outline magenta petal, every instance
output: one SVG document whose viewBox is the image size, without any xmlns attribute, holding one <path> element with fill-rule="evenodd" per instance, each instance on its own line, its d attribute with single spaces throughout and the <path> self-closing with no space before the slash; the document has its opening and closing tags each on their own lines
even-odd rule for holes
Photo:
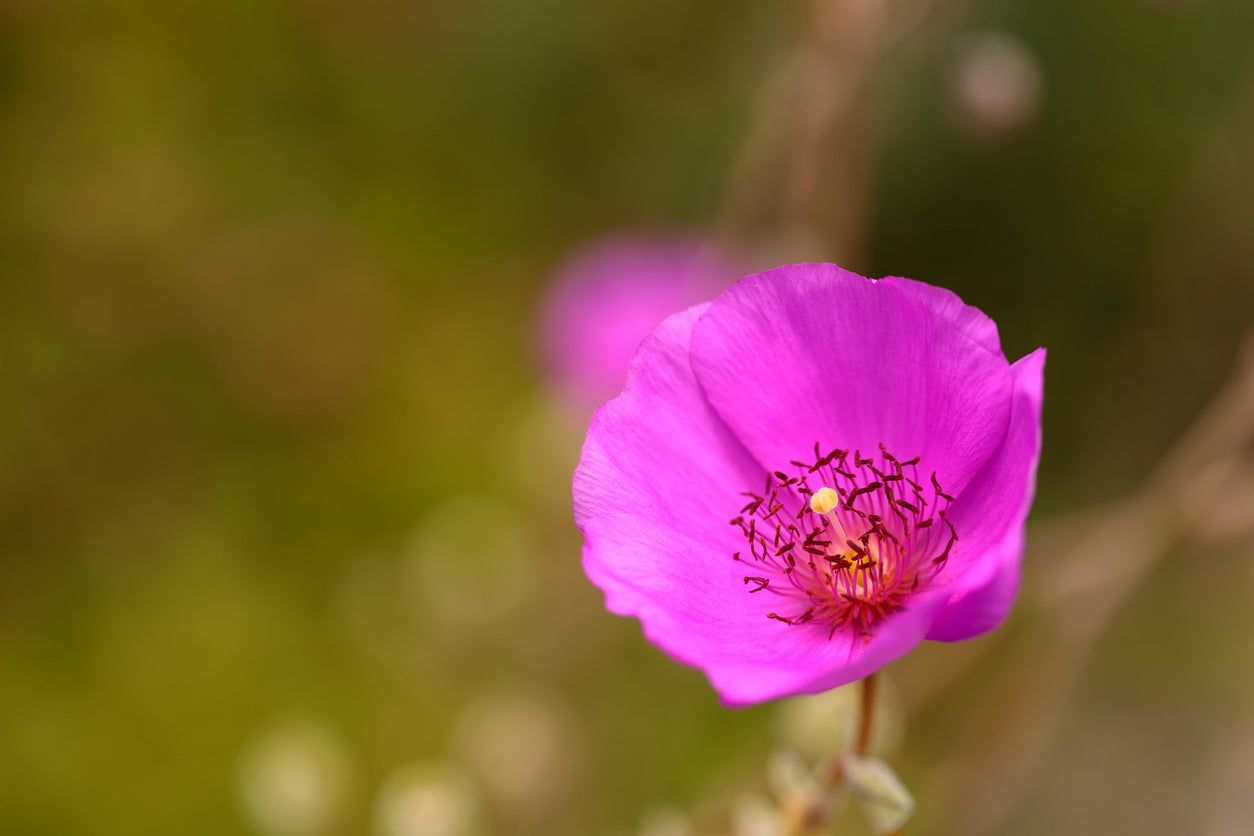
<svg viewBox="0 0 1254 836">
<path fill-rule="evenodd" d="M 1014 394 L 1011 418 L 1006 437 L 983 470 L 970 483 L 953 506 L 949 515 L 963 536 L 944 575 L 953 575 L 953 596 L 927 638 L 948 641 L 968 638 L 996 627 L 1005 618 L 1017 593 L 1024 539 L 1024 523 L 1033 498 L 1036 470 L 1041 448 L 1041 414 L 1045 350 L 1041 348 L 1013 364 Z"/>
<path fill-rule="evenodd" d="M 982 584 L 955 594 L 937 616 L 937 620 L 927 632 L 927 639 L 937 641 L 958 641 L 974 637 L 998 627 L 1009 613 L 1018 592 L 1025 535 L 1022 525 L 1007 533 L 1003 541 L 982 555 L 980 560 L 987 561 L 992 571 L 991 577 L 981 572 L 985 579 Z"/>
<path fill-rule="evenodd" d="M 605 592 L 607 608 L 618 614 L 639 617 L 647 638 L 679 661 L 702 669 L 726 704 L 745 705 L 789 695 L 820 692 L 857 680 L 903 655 L 922 640 L 945 596 L 933 594 L 917 596 L 905 611 L 891 616 L 871 640 L 863 641 L 842 630 L 829 639 L 821 629 L 799 629 L 768 620 L 765 614 L 780 601 L 767 595 L 748 596 L 741 581 L 744 567 L 682 532 L 628 514 L 599 516 L 585 523 L 584 568 L 591 579 Z"/>
<path fill-rule="evenodd" d="M 922 455 L 925 469 L 938 472 L 947 490 L 955 494 L 974 476 L 1003 437 L 1009 413 L 1010 373 L 1005 359 L 976 342 L 954 318 L 940 315 L 897 282 L 874 282 L 826 263 L 786 266 L 744 279 L 716 299 L 693 330 L 693 366 L 711 404 L 764 467 L 770 469 L 807 454 L 814 443 L 871 452 L 882 442 L 901 458 Z"/>
<path fill-rule="evenodd" d="M 993 320 L 977 308 L 966 304 L 959 296 L 950 290 L 911 279 L 899 277 L 888 277 L 879 281 L 883 284 L 897 287 L 907 295 L 928 306 L 936 314 L 953 322 L 973 339 L 995 354 L 1001 354 L 1002 350 L 997 327 Z"/>
<path fill-rule="evenodd" d="M 632 362 L 622 395 L 601 407 L 592 420 L 573 482 L 575 517 L 581 530 L 589 519 L 605 513 L 629 513 L 668 525 L 707 542 L 726 545 L 726 562 L 740 544 L 727 520 L 744 501 L 739 493 L 748 484 L 758 485 L 762 472 L 706 402 L 689 364 L 689 339 L 694 323 L 708 306 L 703 304 L 668 318 L 645 340 Z"/>
</svg>

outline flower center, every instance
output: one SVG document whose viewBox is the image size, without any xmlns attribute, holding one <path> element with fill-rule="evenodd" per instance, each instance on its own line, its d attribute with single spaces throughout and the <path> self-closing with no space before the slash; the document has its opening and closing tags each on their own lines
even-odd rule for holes
<svg viewBox="0 0 1254 836">
<path fill-rule="evenodd" d="M 905 608 L 907 600 L 942 570 L 959 535 L 945 515 L 953 497 L 944 492 L 934 471 L 926 488 L 919 478 L 920 457 L 900 461 L 881 444 L 879 459 L 861 457 L 860 452 L 836 449 L 824 455 L 816 442 L 813 462 L 791 461 L 795 476 L 781 470 L 768 473 L 762 493 L 744 492 L 750 500 L 730 522 L 743 532 L 750 553 L 736 552 L 732 557 L 754 571 L 742 579 L 750 595 L 763 592 L 781 597 L 781 612 L 769 612 L 767 618 L 789 625 L 822 625 L 831 639 L 837 630 L 849 630 L 859 637 L 869 638 L 876 623 Z"/>
</svg>

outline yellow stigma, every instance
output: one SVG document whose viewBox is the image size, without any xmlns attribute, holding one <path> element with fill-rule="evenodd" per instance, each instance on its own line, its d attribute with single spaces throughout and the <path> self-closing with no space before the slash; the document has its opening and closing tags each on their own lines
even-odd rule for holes
<svg viewBox="0 0 1254 836">
<path fill-rule="evenodd" d="M 829 513 L 839 505 L 840 499 L 836 491 L 829 487 L 823 487 L 811 495 L 810 502 L 810 506 L 813 511 L 819 514 L 825 514 Z"/>
</svg>

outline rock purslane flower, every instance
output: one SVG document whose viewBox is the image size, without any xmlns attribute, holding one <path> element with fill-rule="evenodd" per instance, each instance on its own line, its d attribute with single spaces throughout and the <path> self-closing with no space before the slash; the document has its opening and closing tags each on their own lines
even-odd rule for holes
<svg viewBox="0 0 1254 836">
<path fill-rule="evenodd" d="M 953 641 L 981 634 L 1002 622 L 1015 597 L 1039 451 L 1044 349 L 1008 363 L 993 321 L 948 291 L 904 278 L 870 280 L 825 263 L 787 266 L 744 278 L 713 300 L 670 316 L 639 346 L 620 396 L 601 407 L 591 423 L 574 481 L 575 520 L 584 536 L 584 567 L 612 612 L 639 617 L 647 637 L 679 661 L 699 667 L 728 704 L 746 704 L 795 694 L 819 692 L 864 677 L 926 640 Z"/>
</svg>

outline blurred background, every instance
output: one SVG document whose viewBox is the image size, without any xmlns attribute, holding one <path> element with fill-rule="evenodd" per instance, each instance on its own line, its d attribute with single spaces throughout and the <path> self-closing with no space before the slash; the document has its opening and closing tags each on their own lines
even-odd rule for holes
<svg viewBox="0 0 1254 836">
<path fill-rule="evenodd" d="M 555 281 L 580 282 L 570 254 L 611 236 L 700 239 L 747 268 L 824 257 L 869 275 L 907 275 L 951 288 L 996 318 L 1009 356 L 1048 346 L 1045 448 L 1024 595 L 1006 629 L 963 645 L 928 644 L 888 670 L 886 715 L 902 743 L 889 757 L 920 803 L 910 833 L 1254 833 L 1254 546 L 1253 387 L 1240 344 L 1254 317 L 1254 5 L 1246 0 L 1132 0 L 1051 4 L 1006 0 L 831 0 L 803 3 L 530 0 L 259 0 L 210 4 L 5 0 L 0 12 L 0 832 L 38 835 L 214 833 L 420 836 L 747 833 L 769 787 L 763 768 L 802 722 L 787 705 L 726 711 L 702 678 L 647 645 L 635 623 L 608 615 L 580 571 L 568 481 L 594 398 L 573 391 L 548 349 L 582 324 L 552 311 Z M 852 814 L 839 832 L 866 832 Z"/>
</svg>

